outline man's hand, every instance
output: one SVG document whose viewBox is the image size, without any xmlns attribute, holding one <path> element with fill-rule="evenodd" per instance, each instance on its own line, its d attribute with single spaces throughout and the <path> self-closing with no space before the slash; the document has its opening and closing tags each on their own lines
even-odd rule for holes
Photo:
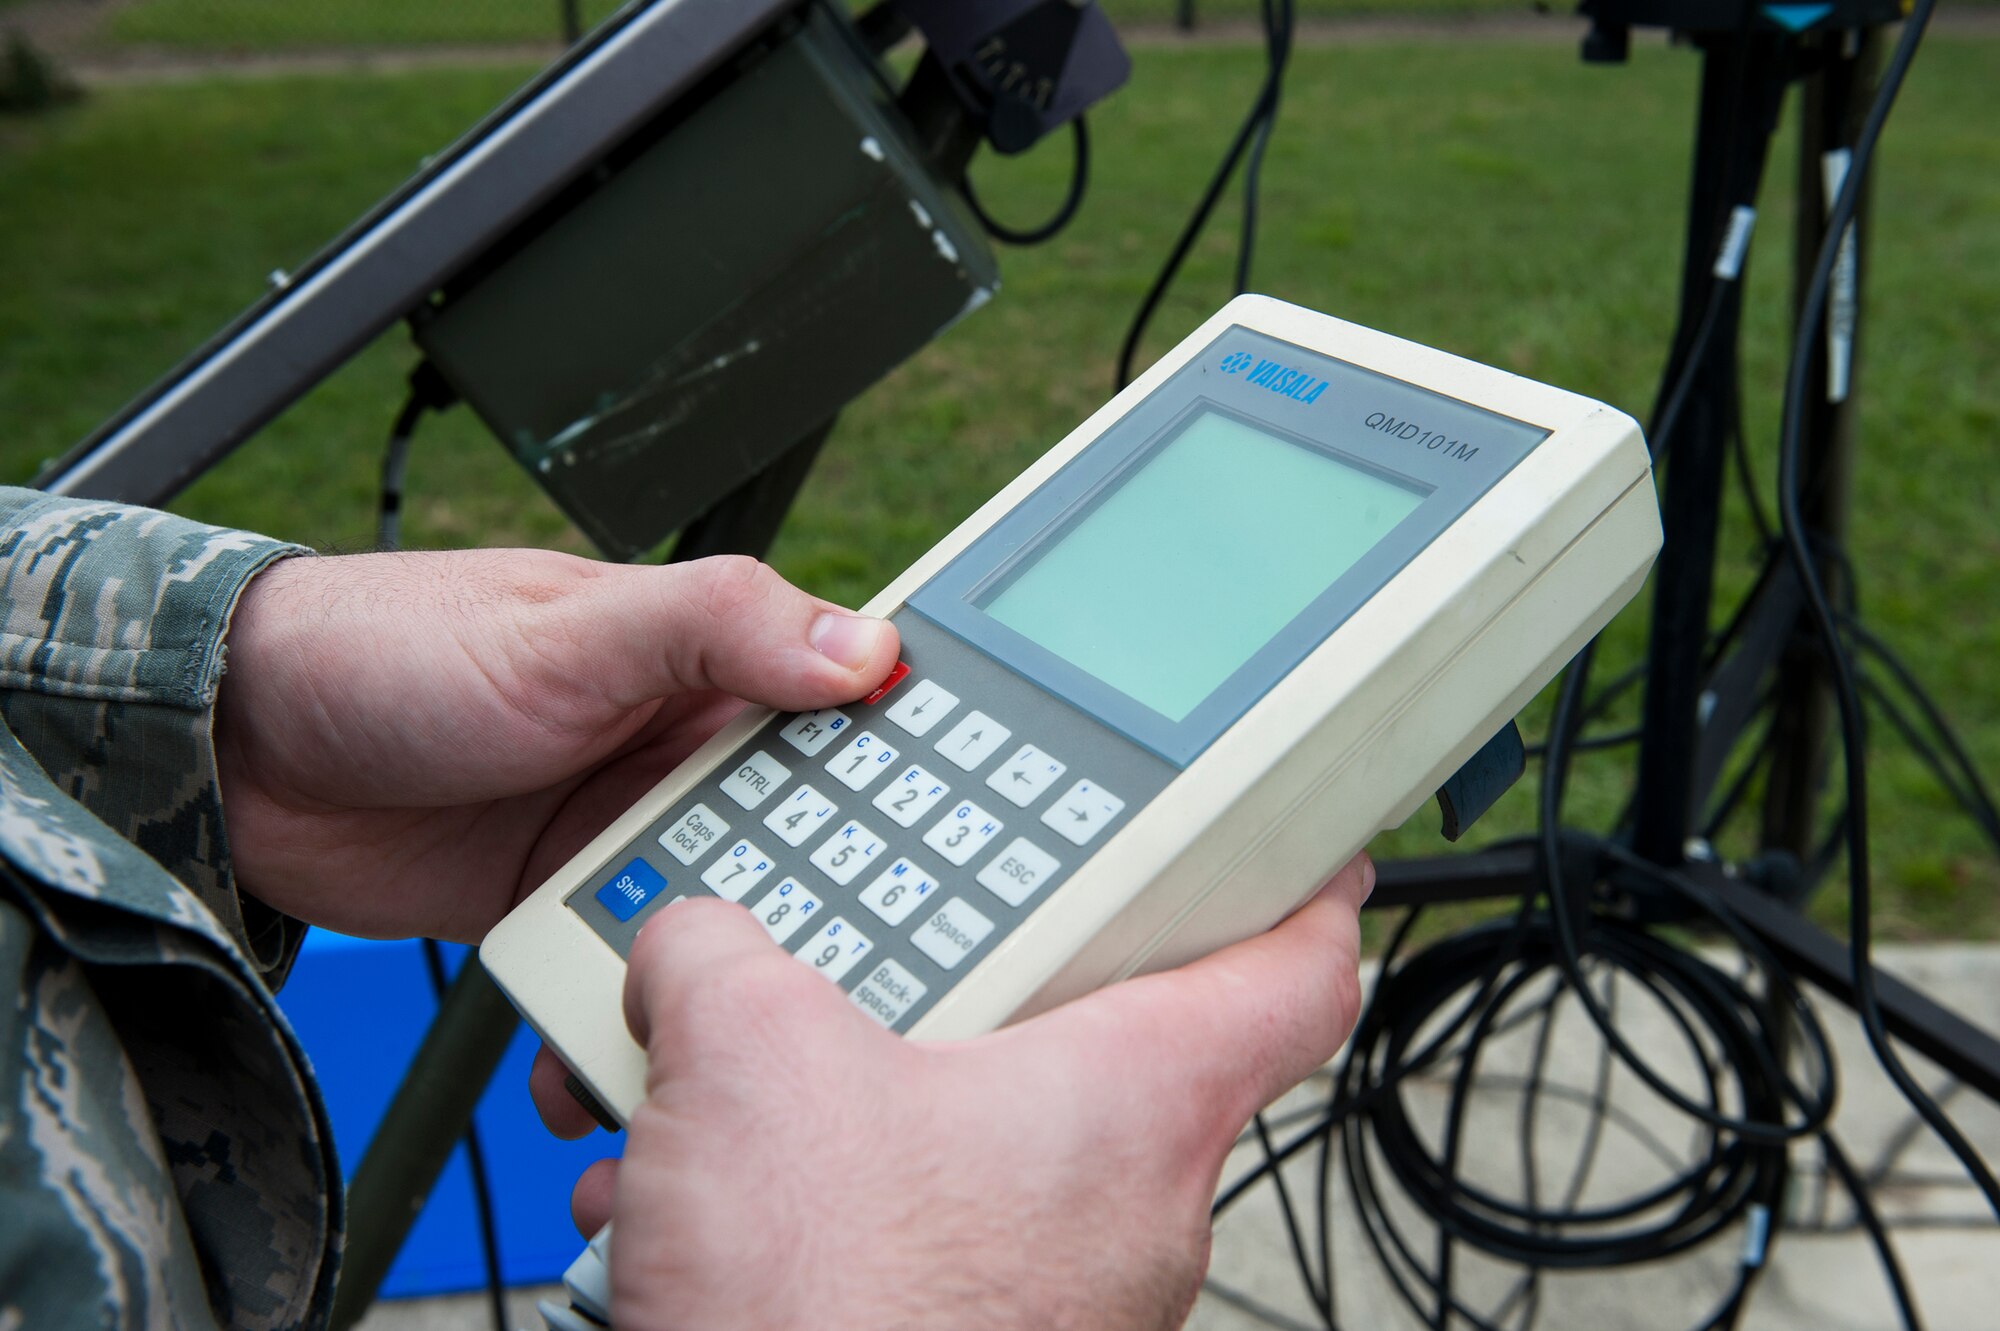
<svg viewBox="0 0 2000 1331">
<path fill-rule="evenodd" d="M 489 551 L 286 560 L 257 576 L 240 601 L 228 635 L 229 669 L 218 699 L 215 746 L 238 882 L 268 904 L 309 921 L 364 935 L 424 935 L 476 941 L 509 907 L 700 744 L 746 700 L 790 710 L 832 705 L 864 696 L 887 674 L 898 653 L 894 629 L 805 595 L 753 560 L 729 557 L 661 568 L 608 565 L 541 551 Z"/>
<path fill-rule="evenodd" d="M 1192 1306 L 1208 1257 L 1210 1201 L 1226 1154 L 1250 1115 L 1333 1056 L 1358 1014 L 1358 909 L 1375 877 L 1364 856 L 1277 929 L 1178 970 L 1122 983 L 995 1034 L 954 1045 L 906 1041 L 879 1028 L 822 978 L 775 947 L 741 908 L 702 899 L 669 907 L 640 933 L 631 954 L 625 995 L 627 1022 L 648 1053 L 648 1097 L 633 1117 L 623 1162 L 599 1162 L 578 1185 L 573 1209 L 586 1234 L 612 1218 L 613 1324 L 619 1328 L 953 1328 L 957 1331 L 1121 1331 L 1179 1326 Z"/>
</svg>

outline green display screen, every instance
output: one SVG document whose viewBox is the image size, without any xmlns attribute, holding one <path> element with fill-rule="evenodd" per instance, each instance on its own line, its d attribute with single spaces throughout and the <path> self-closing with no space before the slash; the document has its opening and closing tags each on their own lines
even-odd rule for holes
<svg viewBox="0 0 2000 1331">
<path fill-rule="evenodd" d="M 1001 582 L 974 601 L 986 615 L 1173 722 L 1182 720 L 1418 506 L 1425 492 L 1219 413 L 1204 410 L 1076 518 L 1058 526 Z"/>
</svg>

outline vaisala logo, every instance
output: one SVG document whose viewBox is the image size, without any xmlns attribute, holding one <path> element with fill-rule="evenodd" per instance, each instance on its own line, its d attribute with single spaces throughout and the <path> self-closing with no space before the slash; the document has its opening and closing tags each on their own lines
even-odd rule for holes
<svg viewBox="0 0 2000 1331">
<path fill-rule="evenodd" d="M 1248 370 L 1247 382 L 1303 403 L 1312 404 L 1322 396 L 1329 386 L 1327 381 L 1273 359 L 1253 357 L 1250 353 L 1238 351 L 1230 354 L 1221 361 L 1219 367 L 1224 373 L 1240 374 Z"/>
</svg>

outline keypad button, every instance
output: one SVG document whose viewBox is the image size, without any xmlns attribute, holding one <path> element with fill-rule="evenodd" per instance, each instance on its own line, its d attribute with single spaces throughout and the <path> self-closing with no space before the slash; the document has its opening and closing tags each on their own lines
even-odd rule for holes
<svg viewBox="0 0 2000 1331">
<path fill-rule="evenodd" d="M 936 892 L 939 884 L 907 858 L 899 858 L 878 876 L 860 893 L 859 900 L 868 910 L 891 926 L 899 926 L 924 902 Z"/>
<path fill-rule="evenodd" d="M 1043 793 L 1067 770 L 1067 766 L 1032 744 L 1025 744 L 987 778 L 986 784 L 1017 806 L 1025 808 Z"/>
<path fill-rule="evenodd" d="M 913 941 L 918 950 L 947 970 L 955 969 L 993 931 L 993 922 L 963 899 L 955 897 L 945 903 L 917 929 Z"/>
<path fill-rule="evenodd" d="M 729 831 L 729 824 L 721 819 L 706 804 L 698 804 L 658 837 L 659 844 L 680 863 L 692 866 Z"/>
<path fill-rule="evenodd" d="M 1003 824 L 971 802 L 962 802 L 954 807 L 924 835 L 924 842 L 953 865 L 963 866 L 1001 831 Z"/>
<path fill-rule="evenodd" d="M 796 878 L 785 877 L 750 909 L 775 943 L 783 943 L 804 924 L 818 915 L 822 902 Z"/>
<path fill-rule="evenodd" d="M 834 917 L 793 954 L 830 980 L 838 981 L 872 949 L 872 942 L 842 917 Z"/>
<path fill-rule="evenodd" d="M 809 757 L 817 755 L 837 737 L 843 734 L 852 723 L 845 713 L 832 709 L 822 709 L 801 714 L 781 730 L 780 734 L 796 748 Z"/>
<path fill-rule="evenodd" d="M 880 776 L 890 770 L 899 753 L 871 732 L 862 732 L 825 764 L 826 770 L 844 785 L 857 792 L 863 790 Z"/>
<path fill-rule="evenodd" d="M 1024 838 L 1016 837 L 975 876 L 978 883 L 1011 906 L 1021 906 L 1052 878 L 1061 868 L 1059 861 Z"/>
<path fill-rule="evenodd" d="M 976 769 L 1011 737 L 1012 731 L 976 709 L 963 719 L 934 747 L 956 765 L 967 771 Z"/>
<path fill-rule="evenodd" d="M 890 720 L 914 736 L 922 737 L 959 705 L 959 698 L 930 678 L 907 686 L 903 698 L 885 714 Z"/>
<path fill-rule="evenodd" d="M 884 848 L 884 843 L 870 831 L 855 821 L 850 820 L 822 844 L 810 857 L 810 862 L 839 885 L 847 886 L 869 865 Z"/>
<path fill-rule="evenodd" d="M 849 994 L 849 1000 L 886 1028 L 893 1029 L 926 994 L 928 987 L 895 960 L 882 960 Z"/>
<path fill-rule="evenodd" d="M 794 847 L 801 845 L 837 812 L 837 807 L 809 785 L 802 785 L 793 795 L 776 806 L 763 823 L 787 844 Z"/>
<path fill-rule="evenodd" d="M 910 666 L 905 662 L 899 660 L 877 688 L 860 701 L 862 706 L 872 706 L 878 703 L 910 674 Z"/>
<path fill-rule="evenodd" d="M 880 792 L 872 802 L 875 808 L 885 813 L 892 821 L 905 828 L 912 827 L 950 791 L 950 787 L 921 766 L 912 765 Z"/>
<path fill-rule="evenodd" d="M 791 774 L 790 770 L 765 751 L 759 751 L 741 762 L 733 774 L 720 783 L 721 790 L 745 810 L 753 810 L 783 787 Z"/>
<path fill-rule="evenodd" d="M 1125 808 L 1123 800 L 1088 780 L 1078 780 L 1043 813 L 1041 821 L 1066 839 L 1079 846 L 1086 844 Z"/>
<path fill-rule="evenodd" d="M 668 880 L 642 858 L 634 858 L 621 868 L 593 894 L 595 898 L 616 920 L 628 922 L 646 905 L 667 888 Z"/>
<path fill-rule="evenodd" d="M 718 895 L 732 902 L 738 902 L 768 874 L 772 867 L 772 861 L 747 840 L 739 840 L 701 875 L 701 881 Z"/>
</svg>

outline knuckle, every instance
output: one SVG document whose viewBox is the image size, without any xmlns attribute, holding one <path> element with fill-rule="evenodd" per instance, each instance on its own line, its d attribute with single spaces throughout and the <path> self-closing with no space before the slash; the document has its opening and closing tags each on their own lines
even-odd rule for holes
<svg viewBox="0 0 2000 1331">
<path fill-rule="evenodd" d="M 721 555 L 698 560 L 689 567 L 695 578 L 694 592 L 701 612 L 707 617 L 720 622 L 740 622 L 755 615 L 772 597 L 777 579 L 775 572 L 759 560 L 743 555 Z"/>
</svg>

